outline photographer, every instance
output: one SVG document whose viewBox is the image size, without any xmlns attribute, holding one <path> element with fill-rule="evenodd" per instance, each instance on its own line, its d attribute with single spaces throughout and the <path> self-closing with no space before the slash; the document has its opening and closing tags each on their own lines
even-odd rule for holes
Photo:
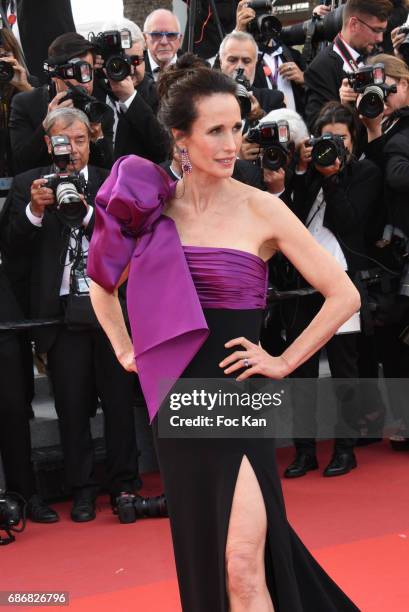
<svg viewBox="0 0 409 612">
<path fill-rule="evenodd" d="M 396 87 L 396 93 L 390 93 L 386 99 L 384 113 L 371 121 L 365 121 L 368 135 L 368 145 L 365 154 L 377 163 L 384 172 L 384 201 L 383 234 L 378 242 L 374 257 L 402 275 L 394 298 L 385 314 L 384 324 L 376 327 L 376 341 L 378 352 L 378 360 L 382 363 L 385 378 L 407 378 L 409 374 L 409 347 L 401 336 L 409 322 L 409 306 L 408 293 L 405 287 L 407 272 L 405 261 L 407 260 L 409 229 L 408 199 L 409 189 L 409 68 L 402 60 L 396 57 L 382 54 L 371 58 L 370 63 L 383 62 L 385 70 L 386 83 Z"/>
<path fill-rule="evenodd" d="M 324 107 L 318 117 L 315 128 L 316 141 L 307 141 L 301 146 L 299 160 L 293 180 L 293 210 L 320 244 L 331 253 L 352 278 L 358 270 L 367 268 L 364 233 L 381 189 L 381 177 L 375 165 L 368 160 L 357 161 L 353 154 L 357 141 L 357 125 L 354 110 L 333 101 Z M 357 466 L 354 452 L 355 438 L 346 438 L 341 423 L 358 424 L 360 405 L 352 382 L 343 386 L 338 396 L 339 421 L 337 425 L 333 456 L 324 473 L 325 477 L 345 474 Z M 331 373 L 334 378 L 355 379 L 359 378 L 357 340 L 360 329 L 359 313 L 350 318 L 326 345 L 326 350 Z M 301 389 L 302 396 L 294 398 L 294 432 L 309 431 L 310 437 L 295 438 L 296 458 L 284 473 L 287 478 L 301 477 L 308 471 L 318 468 L 315 450 L 314 428 L 314 416 L 305 412 L 305 390 Z M 287 323 L 287 341 L 291 342 L 314 318 L 322 303 L 322 296 L 318 294 L 300 297 L 288 303 L 286 315 Z M 294 378 L 318 378 L 319 368 L 319 352 L 294 372 Z M 308 408 L 316 406 L 316 397 L 309 397 Z"/>
<path fill-rule="evenodd" d="M 130 20 L 123 20 L 103 25 L 103 31 L 98 35 L 96 45 L 100 47 L 102 55 L 106 58 L 104 71 L 108 81 L 108 91 L 107 102 L 113 109 L 115 114 L 114 135 L 114 160 L 125 155 L 134 154 L 149 159 L 155 163 L 159 163 L 165 160 L 169 144 L 167 135 L 156 118 L 156 113 L 158 102 L 155 83 L 152 77 L 145 73 L 145 40 L 139 27 Z M 107 45 L 104 35 L 107 31 L 112 39 L 112 32 L 119 34 L 130 33 L 130 47 L 126 49 L 118 48 Z M 114 64 L 115 71 L 110 67 Z"/>
<path fill-rule="evenodd" d="M 78 33 L 66 33 L 55 39 L 49 48 L 49 64 L 56 74 L 63 72 L 63 76 L 52 76 L 50 86 L 43 86 L 32 91 L 15 96 L 12 101 L 9 125 L 16 172 L 22 172 L 48 163 L 48 156 L 44 138 L 45 133 L 44 124 L 47 115 L 59 107 L 73 107 L 78 102 L 66 97 L 70 86 L 81 87 L 86 97 L 79 102 L 81 107 L 86 106 L 94 90 L 93 69 L 95 58 L 95 52 L 92 44 Z M 113 113 L 104 103 L 106 94 L 102 94 L 102 99 L 92 104 L 97 107 L 99 120 L 91 124 L 91 163 L 99 167 L 110 168 L 112 164 Z M 73 71 L 77 78 L 68 78 L 67 73 Z"/>
<path fill-rule="evenodd" d="M 145 55 L 145 64 L 146 72 L 152 76 L 156 82 L 161 72 L 165 70 L 169 65 L 175 63 L 177 58 L 177 54 L 180 48 L 182 40 L 182 34 L 180 24 L 176 15 L 170 11 L 165 9 L 156 9 L 148 15 L 145 21 L 143 31 L 145 37 L 147 48 Z"/>
<path fill-rule="evenodd" d="M 17 331 L 10 330 L 0 330 L 0 453 L 4 470 L 7 490 L 21 495 L 27 502 L 26 513 L 28 518 L 35 522 L 46 523 L 51 523 L 59 520 L 58 514 L 44 502 L 35 489 L 35 479 L 31 459 L 31 444 L 30 431 L 24 387 L 24 366 L 21 343 Z M 6 324 L 11 321 L 23 320 L 23 316 L 15 297 L 12 292 L 7 278 L 3 270 L 4 266 L 0 265 L 0 322 Z"/>
<path fill-rule="evenodd" d="M 122 491 L 133 492 L 138 474 L 134 413 L 136 378 L 120 366 L 104 333 L 98 325 L 90 303 L 86 267 L 88 247 L 94 224 L 94 198 L 108 171 L 88 165 L 91 128 L 87 116 L 78 109 L 60 108 L 48 114 L 45 123 L 47 148 L 53 157 L 54 166 L 35 169 L 15 177 L 11 191 L 5 205 L 5 213 L 1 228 L 5 262 L 9 278 L 13 279 L 15 261 L 24 257 L 31 279 L 31 299 L 30 316 L 35 319 L 60 317 L 63 321 L 59 326 L 37 328 L 34 334 L 37 350 L 48 354 L 48 361 L 55 397 L 55 405 L 59 420 L 67 483 L 75 496 L 70 518 L 78 523 L 95 519 L 96 482 L 93 465 L 93 448 L 89 419 L 95 407 L 97 393 L 100 398 L 105 418 L 108 487 L 114 499 Z"/>
<path fill-rule="evenodd" d="M 312 129 L 318 114 L 326 102 L 334 100 L 349 101 L 355 101 L 357 96 L 349 86 L 345 76 L 349 73 L 356 72 L 363 64 L 363 58 L 374 50 L 376 45 L 381 43 L 388 24 L 388 18 L 392 10 L 392 4 L 387 0 L 348 0 L 345 6 L 343 14 L 343 25 L 341 33 L 337 35 L 334 42 L 320 52 L 311 63 L 305 73 L 306 100 L 305 115 L 308 126 Z M 339 92 L 342 84 L 343 90 Z"/>
<path fill-rule="evenodd" d="M 281 40 L 280 35 L 281 26 L 277 20 L 278 31 L 271 33 L 272 37 L 265 37 L 259 34 L 260 40 L 257 39 L 260 51 L 258 57 L 255 79 L 255 85 L 261 88 L 268 87 L 269 89 L 282 91 L 285 97 L 286 106 L 302 114 L 304 113 L 304 75 L 305 65 L 299 52 L 286 46 Z M 257 12 L 250 6 L 251 2 L 247 0 L 240 0 L 237 9 L 235 31 L 247 32 L 250 25 L 255 23 Z"/>
<path fill-rule="evenodd" d="M 20 92 L 30 92 L 38 83 L 36 78 L 29 75 L 27 69 L 22 51 L 18 42 L 11 30 L 1 27 L 0 32 L 0 98 L 1 102 L 0 109 L 0 177 L 10 177 L 14 175 L 13 158 L 9 135 L 9 118 L 11 101 L 16 94 Z"/>
</svg>

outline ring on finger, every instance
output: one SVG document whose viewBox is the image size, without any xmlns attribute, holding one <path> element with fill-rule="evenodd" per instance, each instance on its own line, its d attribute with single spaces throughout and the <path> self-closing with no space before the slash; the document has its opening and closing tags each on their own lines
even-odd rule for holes
<svg viewBox="0 0 409 612">
<path fill-rule="evenodd" d="M 250 362 L 248 358 L 244 358 L 246 359 L 243 359 L 243 364 L 245 368 L 247 368 L 251 366 Z"/>
</svg>

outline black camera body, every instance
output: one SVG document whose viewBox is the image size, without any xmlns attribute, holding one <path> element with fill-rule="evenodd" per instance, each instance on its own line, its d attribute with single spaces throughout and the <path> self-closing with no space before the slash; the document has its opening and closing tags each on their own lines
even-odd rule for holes
<svg viewBox="0 0 409 612">
<path fill-rule="evenodd" d="M 255 18 L 248 24 L 247 29 L 249 33 L 253 36 L 258 43 L 267 44 L 272 39 L 277 40 L 280 36 L 282 28 L 282 25 L 278 18 L 272 14 L 274 1 L 270 0 L 249 0 L 246 7 L 253 9 L 256 14 Z"/>
<path fill-rule="evenodd" d="M 331 133 L 324 133 L 319 137 L 310 139 L 307 144 L 312 147 L 311 159 L 312 163 L 322 167 L 328 167 L 334 165 L 334 164 L 338 158 L 342 167 L 345 163 L 347 158 L 347 152 L 342 137 Z"/>
<path fill-rule="evenodd" d="M 364 66 L 357 71 L 348 75 L 348 81 L 350 85 L 356 93 L 363 94 L 358 106 L 358 111 L 363 117 L 372 118 L 376 117 L 382 113 L 384 109 L 384 103 L 387 97 L 391 93 L 397 93 L 396 85 L 387 85 L 385 82 L 385 75 L 384 64 L 378 63 L 371 66 Z"/>
<path fill-rule="evenodd" d="M 54 193 L 56 202 L 50 209 L 56 213 L 63 224 L 73 228 L 80 227 L 87 211 L 83 201 L 80 196 L 85 194 L 86 189 L 84 177 L 75 171 L 71 173 L 66 170 L 71 160 L 71 154 L 72 150 L 69 138 L 65 135 L 51 136 L 51 153 L 54 165 L 58 172 L 40 177 L 47 180 L 44 186 L 51 189 Z"/>
<path fill-rule="evenodd" d="M 3 60 L 1 60 L 1 57 L 4 57 L 4 54 L 0 54 L 0 85 L 3 84 L 10 82 L 14 77 L 15 72 L 13 66 L 9 63 Z"/>
<path fill-rule="evenodd" d="M 275 122 L 265 122 L 260 124 L 256 127 L 250 129 L 246 136 L 248 142 L 259 144 L 262 151 L 261 158 L 261 163 L 262 167 L 273 171 L 277 171 L 281 168 L 285 168 L 289 160 L 290 150 L 290 134 L 288 121 L 283 120 Z"/>
<path fill-rule="evenodd" d="M 5 531 L 8 537 L 6 538 L 0 536 L 0 545 L 6 545 L 15 541 L 15 537 L 11 532 L 20 532 L 24 530 L 25 526 L 25 501 L 19 494 L 6 492 L 0 489 L 0 531 Z M 22 503 L 19 503 L 19 498 Z M 22 523 L 21 527 L 18 526 Z"/>
<path fill-rule="evenodd" d="M 69 84 L 67 93 L 65 97 L 61 99 L 60 103 L 68 99 L 72 99 L 74 107 L 84 112 L 87 116 L 91 124 L 92 123 L 101 123 L 103 117 L 107 109 L 107 105 L 104 103 L 99 101 L 93 96 L 89 95 L 87 91 L 82 87 Z"/>
<path fill-rule="evenodd" d="M 249 80 L 245 77 L 243 68 L 239 68 L 236 72 L 235 81 L 237 85 L 236 95 L 240 105 L 241 115 L 242 119 L 244 119 L 250 114 L 251 110 L 251 102 L 250 97 L 251 85 Z"/>
<path fill-rule="evenodd" d="M 124 492 L 116 499 L 117 505 L 119 521 L 124 524 L 135 522 L 138 518 L 148 518 L 167 517 L 168 515 L 166 499 L 164 495 L 148 498 L 142 496 Z"/>
<path fill-rule="evenodd" d="M 131 74 L 132 59 L 125 54 L 125 49 L 131 49 L 132 43 L 131 34 L 129 30 L 125 29 L 120 31 L 115 30 L 102 32 L 97 35 L 90 34 L 90 39 L 96 48 L 96 52 L 100 54 L 104 61 L 104 65 L 108 79 L 115 81 L 121 81 Z"/>
</svg>

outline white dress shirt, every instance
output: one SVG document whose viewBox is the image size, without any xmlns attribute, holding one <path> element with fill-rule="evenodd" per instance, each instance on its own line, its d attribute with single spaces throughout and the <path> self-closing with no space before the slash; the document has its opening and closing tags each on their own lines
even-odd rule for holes
<svg viewBox="0 0 409 612">
<path fill-rule="evenodd" d="M 149 62 L 151 67 L 152 75 L 155 81 L 157 81 L 159 77 L 159 75 L 161 68 L 154 59 L 150 52 L 149 48 L 148 50 L 148 54 Z M 170 65 L 176 63 L 177 59 L 177 55 L 175 54 L 171 60 L 168 65 Z"/>
<path fill-rule="evenodd" d="M 59 295 L 62 296 L 70 293 L 70 277 L 72 265 L 70 261 L 70 249 L 67 250 L 62 280 Z M 26 207 L 26 216 L 32 224 L 38 227 L 42 227 L 43 215 L 40 217 L 33 215 L 30 208 L 30 203 L 28 203 Z M 87 213 L 83 220 L 82 225 L 85 229 L 87 227 L 92 217 L 94 210 L 89 204 Z M 83 252 L 87 255 L 89 242 L 85 235 L 82 237 L 82 244 Z M 84 178 L 88 183 L 88 168 L 87 166 L 80 172 L 84 177 Z M 71 233 L 70 240 L 70 247 L 75 248 L 75 238 Z M 78 233 L 78 230 L 73 230 L 74 233 Z"/>
<path fill-rule="evenodd" d="M 357 64 L 359 68 L 365 65 L 362 60 L 357 62 L 358 58 L 360 58 L 360 54 L 347 43 L 339 33 L 339 36 L 352 58 Z M 344 72 L 348 73 L 352 73 L 354 70 L 351 65 L 347 62 L 341 52 L 338 48 L 336 44 L 334 44 L 333 47 L 334 52 L 338 54 L 343 60 L 343 68 Z"/>
<path fill-rule="evenodd" d="M 281 58 L 282 48 L 280 47 L 268 55 L 266 52 L 263 57 L 263 61 L 271 71 L 271 75 L 275 80 L 278 90 L 282 91 L 285 97 L 287 107 L 296 110 L 295 105 L 295 101 L 291 82 L 288 78 L 283 78 L 278 71 L 279 67 L 284 63 Z M 266 80 L 269 89 L 273 89 L 273 85 L 267 76 Z"/>
<path fill-rule="evenodd" d="M 345 272 L 348 268 L 346 259 L 338 241 L 332 232 L 327 228 L 323 224 L 326 207 L 324 196 L 322 188 L 318 194 L 316 199 L 307 217 L 306 224 L 308 230 L 322 247 L 333 256 Z M 359 310 L 339 328 L 336 333 L 345 333 L 357 332 L 361 331 Z"/>
</svg>

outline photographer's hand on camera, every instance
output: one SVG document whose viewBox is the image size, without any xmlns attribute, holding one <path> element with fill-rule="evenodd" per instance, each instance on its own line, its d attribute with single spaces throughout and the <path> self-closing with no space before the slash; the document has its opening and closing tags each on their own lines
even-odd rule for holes
<svg viewBox="0 0 409 612">
<path fill-rule="evenodd" d="M 10 84 L 16 88 L 20 92 L 24 92 L 31 91 L 33 88 L 28 81 L 26 69 L 13 57 L 1 56 L 1 61 L 9 64 L 13 67 L 14 71 L 14 75 L 10 82 Z"/>
<path fill-rule="evenodd" d="M 120 81 L 108 80 L 112 91 L 117 98 L 121 102 L 125 102 L 135 93 L 135 89 L 133 81 L 132 76 L 128 76 Z"/>
<path fill-rule="evenodd" d="M 401 26 L 398 26 L 391 31 L 391 39 L 394 51 L 395 56 L 396 56 L 402 59 L 399 49 L 401 45 L 407 36 L 406 32 L 401 32 Z"/>
<path fill-rule="evenodd" d="M 306 172 L 311 162 L 312 147 L 308 145 L 309 139 L 307 139 L 299 146 L 298 153 L 298 160 L 296 170 L 299 174 Z"/>
<path fill-rule="evenodd" d="M 312 15 L 315 17 L 324 17 L 328 15 L 331 11 L 330 7 L 323 4 L 321 4 L 313 8 Z"/>
<path fill-rule="evenodd" d="M 248 24 L 256 17 L 255 11 L 247 6 L 249 0 L 241 0 L 237 6 L 236 17 L 236 23 L 235 30 L 240 31 L 246 32 Z"/>
<path fill-rule="evenodd" d="M 279 168 L 276 172 L 266 168 L 263 168 L 263 180 L 267 190 L 270 193 L 279 196 L 284 192 L 285 188 L 285 168 Z"/>
<path fill-rule="evenodd" d="M 62 101 L 67 94 L 67 91 L 64 90 L 57 93 L 55 97 L 52 99 L 48 105 L 47 115 L 53 111 L 58 108 L 73 108 L 74 106 L 72 99 L 69 99 Z M 44 126 L 44 121 L 43 124 Z"/>
<path fill-rule="evenodd" d="M 279 72 L 282 77 L 299 85 L 304 85 L 304 73 L 295 62 L 283 62 L 279 68 Z"/>
<path fill-rule="evenodd" d="M 31 188 L 31 192 L 30 209 L 33 215 L 40 218 L 44 215 L 44 212 L 47 206 L 53 205 L 55 203 L 55 199 L 53 191 L 49 188 L 44 186 L 47 182 L 47 180 L 43 178 L 40 178 L 33 181 Z"/>
<path fill-rule="evenodd" d="M 260 153 L 260 146 L 256 143 L 247 142 L 246 135 L 244 135 L 242 142 L 241 148 L 239 154 L 240 159 L 250 161 L 255 161 L 259 157 Z"/>
<path fill-rule="evenodd" d="M 347 78 L 343 78 L 341 86 L 339 90 L 339 94 L 340 100 L 342 104 L 353 103 L 357 102 L 358 95 L 353 89 L 350 85 Z"/>
<path fill-rule="evenodd" d="M 359 120 L 365 127 L 367 131 L 367 139 L 368 143 L 369 143 L 381 137 L 382 135 L 382 123 L 384 116 L 383 112 L 376 117 L 372 118 L 365 117 L 359 114 Z M 357 100 L 357 107 L 359 103 L 362 96 L 360 95 Z"/>
<path fill-rule="evenodd" d="M 332 177 L 336 175 L 340 172 L 341 167 L 341 163 L 339 159 L 337 158 L 334 164 L 330 166 L 324 167 L 317 164 L 314 165 L 316 169 L 323 177 L 327 178 Z"/>
</svg>

